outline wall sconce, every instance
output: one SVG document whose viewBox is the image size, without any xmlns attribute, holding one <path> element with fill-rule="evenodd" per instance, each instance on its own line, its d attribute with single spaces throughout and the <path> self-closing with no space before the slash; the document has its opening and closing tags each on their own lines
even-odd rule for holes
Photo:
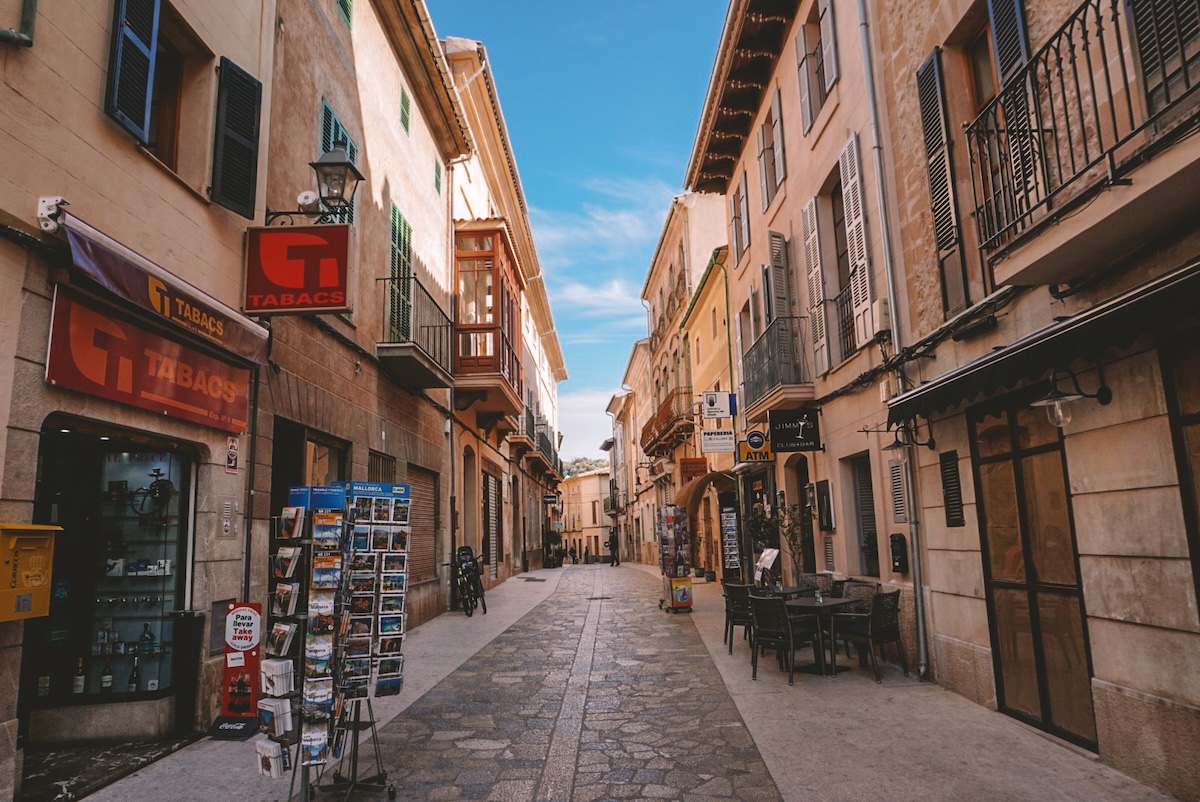
<svg viewBox="0 0 1200 802">
<path fill-rule="evenodd" d="M 306 190 L 297 197 L 298 209 L 283 211 L 266 210 L 265 224 L 269 225 L 278 218 L 299 215 L 315 219 L 317 223 L 331 222 L 331 215 L 336 215 L 351 209 L 357 186 L 365 178 L 351 160 L 346 150 L 347 142 L 339 139 L 334 144 L 334 148 L 309 165 L 316 173 L 317 191 Z"/>
<path fill-rule="evenodd" d="M 927 439 L 923 441 L 919 439 L 918 428 L 915 418 L 907 422 L 899 424 L 896 428 L 895 437 L 892 443 L 882 448 L 886 451 L 898 451 L 906 449 L 911 445 L 928 447 L 931 451 L 936 449 L 936 443 L 932 434 L 931 423 L 926 423 L 929 433 Z"/>
<path fill-rule="evenodd" d="M 1084 398 L 1094 399 L 1102 406 L 1109 405 L 1113 397 L 1111 389 L 1105 384 L 1101 365 L 1097 364 L 1097 371 L 1100 383 L 1096 392 L 1090 394 L 1083 391 L 1079 383 L 1077 375 L 1069 369 L 1059 370 L 1053 369 L 1050 379 L 1050 389 L 1045 396 L 1031 403 L 1031 407 L 1044 407 L 1051 424 L 1059 428 L 1066 426 L 1072 419 L 1072 412 L 1069 406 L 1071 402 Z M 1059 378 L 1070 377 L 1074 391 L 1063 392 L 1058 386 Z"/>
</svg>

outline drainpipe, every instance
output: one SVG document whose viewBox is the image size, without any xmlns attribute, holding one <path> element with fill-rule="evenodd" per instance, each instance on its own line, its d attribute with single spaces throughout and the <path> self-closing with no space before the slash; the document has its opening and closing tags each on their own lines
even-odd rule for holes
<svg viewBox="0 0 1200 802">
<path fill-rule="evenodd" d="M 898 307 L 896 301 L 895 267 L 890 232 L 882 148 L 879 132 L 879 114 L 874 82 L 874 75 L 868 18 L 865 0 L 857 0 L 861 45 L 868 105 L 870 116 L 882 239 L 883 243 L 887 292 L 893 353 L 898 353 L 901 346 Z M 910 442 L 906 448 L 904 463 L 910 539 L 918 656 L 918 676 L 923 679 L 927 677 L 929 665 L 926 629 L 926 619 L 920 556 L 920 530 L 918 516 L 919 506 L 915 498 L 916 484 L 913 466 L 916 456 L 915 446 Z M 903 365 L 898 365 L 896 371 L 898 386 L 903 387 L 905 378 Z"/>
<path fill-rule="evenodd" d="M 7 44 L 25 47 L 32 47 L 33 43 L 34 27 L 37 11 L 37 0 L 23 0 L 21 15 L 20 30 L 8 29 L 0 29 L 0 44 Z"/>
</svg>

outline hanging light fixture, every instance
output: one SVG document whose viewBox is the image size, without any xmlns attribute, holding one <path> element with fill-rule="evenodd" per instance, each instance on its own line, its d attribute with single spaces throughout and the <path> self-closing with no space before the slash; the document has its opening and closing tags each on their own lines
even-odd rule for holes
<svg viewBox="0 0 1200 802">
<path fill-rule="evenodd" d="M 1102 406 L 1108 405 L 1113 398 L 1111 389 L 1105 384 L 1101 367 L 1097 365 L 1100 383 L 1096 393 L 1087 393 L 1082 390 L 1076 374 L 1070 370 L 1053 370 L 1050 379 L 1050 390 L 1041 398 L 1031 403 L 1030 407 L 1044 407 L 1050 423 L 1059 428 L 1065 427 L 1074 418 L 1070 403 L 1085 398 L 1095 399 Z M 1058 387 L 1060 378 L 1069 377 L 1073 387 L 1065 392 Z"/>
</svg>

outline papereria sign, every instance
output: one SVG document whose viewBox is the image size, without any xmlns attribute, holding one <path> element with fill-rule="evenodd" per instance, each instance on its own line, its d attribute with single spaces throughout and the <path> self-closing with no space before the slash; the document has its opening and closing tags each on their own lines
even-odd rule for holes
<svg viewBox="0 0 1200 802">
<path fill-rule="evenodd" d="M 247 239 L 244 311 L 249 314 L 300 314 L 348 310 L 348 224 L 292 226 L 247 229 Z"/>
</svg>

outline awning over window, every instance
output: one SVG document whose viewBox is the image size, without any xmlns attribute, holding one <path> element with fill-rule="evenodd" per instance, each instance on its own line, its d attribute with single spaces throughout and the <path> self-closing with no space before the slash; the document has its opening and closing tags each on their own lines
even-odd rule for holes
<svg viewBox="0 0 1200 802">
<path fill-rule="evenodd" d="M 73 265 L 98 285 L 176 328 L 181 328 L 211 345 L 252 363 L 263 365 L 267 363 L 269 331 L 249 318 L 75 217 L 64 213 L 62 222 L 71 249 Z"/>
<path fill-rule="evenodd" d="M 1027 381 L 1039 380 L 1055 368 L 1064 368 L 1077 359 L 1100 361 L 1108 348 L 1127 347 L 1143 335 L 1158 338 L 1169 336 L 1178 329 L 1180 323 L 1200 319 L 1200 261 L 1145 283 L 1092 308 L 1056 322 L 996 351 L 989 353 L 888 401 L 890 426 L 920 415 L 926 417 L 963 404 L 978 401 Z"/>
</svg>

